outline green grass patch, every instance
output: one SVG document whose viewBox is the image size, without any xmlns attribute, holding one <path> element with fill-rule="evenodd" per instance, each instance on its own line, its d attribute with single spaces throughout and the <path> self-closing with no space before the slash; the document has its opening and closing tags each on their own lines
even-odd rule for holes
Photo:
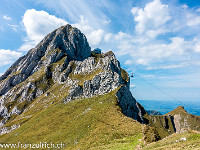
<svg viewBox="0 0 200 150">
<path fill-rule="evenodd" d="M 110 149 L 115 149 L 119 147 L 126 149 L 134 148 L 138 143 L 141 138 L 142 134 L 142 125 L 136 121 L 123 115 L 117 105 L 117 100 L 115 96 L 115 91 L 108 94 L 87 99 L 78 99 L 72 102 L 65 104 L 61 102 L 57 102 L 42 110 L 41 110 L 32 117 L 26 120 L 26 122 L 19 128 L 6 135 L 0 136 L 0 143 L 15 143 L 20 141 L 22 143 L 36 143 L 41 141 L 44 142 L 52 142 L 57 143 L 61 141 L 66 144 L 65 149 L 99 149 L 103 148 Z"/>
<path fill-rule="evenodd" d="M 121 76 L 124 81 L 129 82 L 129 76 L 127 72 L 123 69 L 121 67 Z"/>
</svg>

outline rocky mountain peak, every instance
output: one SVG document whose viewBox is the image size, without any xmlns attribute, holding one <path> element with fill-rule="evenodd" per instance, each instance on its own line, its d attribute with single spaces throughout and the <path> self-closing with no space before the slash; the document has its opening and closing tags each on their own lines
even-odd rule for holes
<svg viewBox="0 0 200 150">
<path fill-rule="evenodd" d="M 167 113 L 168 115 L 171 114 L 169 115 L 182 114 L 186 114 L 187 112 L 183 106 L 178 106 L 178 107 L 171 111 L 172 112 Z"/>
<path fill-rule="evenodd" d="M 186 129 L 194 130 L 199 131 L 200 131 L 200 116 L 193 115 L 187 112 L 183 106 L 179 106 L 170 112 L 164 115 L 167 116 L 172 116 L 173 118 L 176 130 L 176 132 L 181 132 L 181 130 Z"/>
<path fill-rule="evenodd" d="M 80 33 L 82 32 L 76 28 L 75 28 L 70 25 L 66 25 L 59 28 L 50 33 L 46 36 L 44 38 L 36 47 L 32 49 L 24 56 L 18 59 L 0 78 L 0 96 L 5 94 L 11 88 L 27 79 L 29 76 L 36 72 L 40 69 L 51 64 L 55 63 L 65 57 L 65 62 L 68 62 L 72 60 L 77 60 L 81 61 L 87 58 L 91 55 L 91 49 L 84 34 Z"/>
<path fill-rule="evenodd" d="M 45 55 L 52 53 L 52 50 L 58 49 L 67 54 L 68 56 L 68 60 L 83 60 L 89 57 L 91 53 L 91 49 L 84 34 L 81 33 L 81 31 L 74 27 L 68 24 L 69 25 L 63 26 L 61 27 L 48 34 L 32 51 L 35 51 L 35 48 L 38 54 L 41 50 L 41 53 L 45 51 Z"/>
<path fill-rule="evenodd" d="M 179 106 L 174 110 L 179 110 L 186 111 L 184 107 L 185 106 Z"/>
</svg>

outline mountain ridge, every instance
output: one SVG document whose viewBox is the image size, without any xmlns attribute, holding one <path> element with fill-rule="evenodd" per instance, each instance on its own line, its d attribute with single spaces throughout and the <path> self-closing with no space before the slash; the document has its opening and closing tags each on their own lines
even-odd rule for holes
<svg viewBox="0 0 200 150">
<path fill-rule="evenodd" d="M 77 28 L 74 28 L 70 25 L 66 25 L 55 30 L 46 36 L 36 47 L 32 49 L 24 56 L 18 59 L 6 72 L 0 79 L 0 91 L 1 95 L 0 100 L 1 105 L 0 112 L 2 118 L 0 124 L 2 128 L 7 122 L 14 120 L 16 116 L 21 114 L 28 109 L 30 104 L 31 106 L 35 99 L 42 97 L 48 98 L 51 93 L 49 90 L 53 87 L 62 87 L 67 91 L 63 94 L 59 95 L 61 101 L 67 103 L 79 98 L 89 98 L 96 95 L 102 95 L 110 92 L 118 88 L 124 92 L 117 92 L 118 102 L 121 107 L 124 114 L 137 120 L 140 122 L 144 123 L 143 116 L 141 113 L 141 108 L 133 97 L 129 89 L 130 83 L 128 74 L 121 67 L 113 52 L 108 52 L 104 54 L 98 54 L 91 52 L 91 48 L 90 48 L 86 38 Z M 5 129 L 1 131 L 4 133 Z"/>
</svg>

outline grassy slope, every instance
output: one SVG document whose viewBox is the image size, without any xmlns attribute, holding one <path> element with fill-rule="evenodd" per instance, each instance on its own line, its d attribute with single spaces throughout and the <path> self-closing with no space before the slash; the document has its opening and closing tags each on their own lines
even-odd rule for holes
<svg viewBox="0 0 200 150">
<path fill-rule="evenodd" d="M 191 131 L 189 132 L 185 132 L 180 134 L 178 133 L 171 135 L 168 137 L 164 139 L 157 142 L 152 143 L 142 149 L 147 150 L 172 150 L 170 149 L 179 150 L 195 150 L 200 149 L 200 134 L 196 132 Z M 182 138 L 186 138 L 186 141 L 180 139 Z"/>
<path fill-rule="evenodd" d="M 49 93 L 48 97 L 45 97 L 45 94 L 28 104 L 29 109 L 21 114 L 20 116 L 14 116 L 6 126 L 10 126 L 14 124 L 21 124 L 22 126 L 11 133 L 0 136 L 0 143 L 18 143 L 19 141 L 22 143 L 30 143 L 49 142 L 57 143 L 62 142 L 66 144 L 66 149 L 115 149 L 134 149 L 138 144 L 143 145 L 140 139 L 144 139 L 148 141 L 156 141 L 155 137 L 162 135 L 164 137 L 168 130 L 163 130 L 163 117 L 156 116 L 157 124 L 154 124 L 155 119 L 149 119 L 150 125 L 160 129 L 158 132 L 148 126 L 142 125 L 134 120 L 123 115 L 117 105 L 117 100 L 115 96 L 115 91 L 108 94 L 87 99 L 80 99 L 64 105 L 61 100 L 68 95 L 67 91 L 69 88 L 62 85 L 51 84 L 51 87 L 43 87 L 43 84 L 39 82 L 44 79 L 45 75 L 42 69 L 31 76 L 28 80 L 32 82 L 38 83 L 41 88 L 48 89 L 46 93 Z M 83 75 L 70 75 L 71 79 L 78 79 L 81 86 L 85 80 L 92 79 L 93 76 L 102 70 L 96 70 L 87 76 Z M 169 147 L 171 143 L 170 138 L 166 143 L 162 143 L 162 141 L 157 142 L 151 146 L 145 147 L 145 149 L 151 149 L 164 147 Z M 188 145 L 192 145 L 192 142 L 197 142 L 200 137 L 196 134 L 185 133 L 189 137 L 193 140 L 187 142 Z M 124 80 L 128 82 L 127 74 L 122 69 L 122 76 Z M 63 59 L 60 61 L 52 65 L 53 69 L 55 66 L 63 63 Z M 172 137 L 172 143 L 174 139 L 181 139 L 177 136 Z M 177 143 L 174 146 L 180 147 Z M 100 56 L 97 56 L 97 62 Z M 169 125 L 169 129 L 171 130 L 171 125 Z"/>
<path fill-rule="evenodd" d="M 130 118 L 126 117 L 121 113 L 120 109 L 117 105 L 117 100 L 115 96 L 115 92 L 111 92 L 111 93 L 101 96 L 94 97 L 89 99 L 79 99 L 74 101 L 67 104 L 64 104 L 60 102 L 55 103 L 31 117 L 19 128 L 8 134 L 0 136 L 0 143 L 18 143 L 19 141 L 22 143 L 30 143 L 49 142 L 57 143 L 61 141 L 66 144 L 66 149 L 79 149 L 77 148 L 86 149 L 133 149 L 139 142 L 142 137 L 142 125 L 134 120 Z"/>
<path fill-rule="evenodd" d="M 200 132 L 196 131 L 189 130 L 188 132 L 176 133 L 173 134 L 167 137 L 162 140 L 152 143 L 144 147 L 144 150 L 165 150 L 174 149 L 178 149 L 183 150 L 181 149 L 187 150 L 200 149 Z M 169 114 L 173 116 L 177 114 L 180 114 L 182 118 L 180 122 L 184 122 L 184 118 L 186 118 L 190 125 L 190 127 L 194 127 L 194 129 L 198 129 L 199 125 L 200 125 L 199 116 L 197 116 L 190 114 L 187 113 L 181 105 L 174 110 L 166 114 L 165 116 L 168 116 Z M 186 138 L 186 141 L 180 140 L 182 138 Z M 187 131 L 186 129 L 185 131 Z"/>
<path fill-rule="evenodd" d="M 159 139 L 162 139 L 171 134 L 175 132 L 174 129 L 172 122 L 170 118 L 171 117 L 166 116 L 166 118 L 163 117 L 165 116 L 159 115 L 149 115 L 145 114 L 144 117 L 147 121 L 148 119 L 148 125 L 152 127 L 156 128 Z"/>
</svg>

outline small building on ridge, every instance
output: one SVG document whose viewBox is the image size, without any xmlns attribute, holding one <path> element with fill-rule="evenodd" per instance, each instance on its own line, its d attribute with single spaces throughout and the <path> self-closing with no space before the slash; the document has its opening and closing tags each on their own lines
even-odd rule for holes
<svg viewBox="0 0 200 150">
<path fill-rule="evenodd" d="M 91 52 L 93 52 L 97 54 L 101 54 L 102 53 L 101 50 L 102 49 L 96 48 Z"/>
</svg>

